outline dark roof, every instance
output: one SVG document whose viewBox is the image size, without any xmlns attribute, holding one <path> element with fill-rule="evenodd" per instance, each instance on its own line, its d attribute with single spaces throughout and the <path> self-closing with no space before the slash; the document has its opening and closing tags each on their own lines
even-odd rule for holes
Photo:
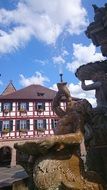
<svg viewBox="0 0 107 190">
<path fill-rule="evenodd" d="M 10 94 L 6 95 L 0 95 L 0 100 L 14 100 L 12 99 L 16 100 L 16 99 L 18 100 L 29 99 L 27 100 L 32 99 L 43 99 L 41 100 L 45 99 L 44 100 L 46 99 L 51 100 L 55 97 L 56 93 L 56 91 L 50 89 L 40 85 L 31 85 L 29 86 L 24 88 L 20 90 L 18 90 Z"/>
<path fill-rule="evenodd" d="M 13 84 L 11 80 L 5 89 L 2 93 L 1 95 L 5 95 L 10 94 L 16 91 L 16 89 Z"/>
</svg>

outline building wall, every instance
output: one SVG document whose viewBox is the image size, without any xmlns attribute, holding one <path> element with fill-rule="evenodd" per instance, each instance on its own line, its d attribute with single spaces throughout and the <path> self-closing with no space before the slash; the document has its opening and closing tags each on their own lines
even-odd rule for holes
<svg viewBox="0 0 107 190">
<path fill-rule="evenodd" d="M 20 101 L 11 101 L 11 105 L 12 110 L 7 110 L 9 111 L 4 110 L 3 106 L 4 104 L 2 103 L 9 103 L 10 101 L 8 100 L 4 101 L 6 102 L 0 102 L 0 124 L 1 122 L 0 127 L 0 140 L 19 139 L 25 139 L 44 136 L 51 135 L 53 135 L 53 121 L 55 127 L 55 124 L 58 119 L 58 118 L 52 109 L 52 100 L 50 100 L 43 102 L 45 105 L 45 110 L 43 110 L 41 111 L 36 109 L 36 105 L 38 102 L 42 102 L 42 100 L 36 100 L 28 101 L 24 100 L 19 102 Z M 29 120 L 29 129 L 26 129 L 28 130 L 21 132 L 23 131 L 17 130 L 17 129 L 16 123 L 17 125 L 17 120 L 21 121 L 22 120 Z M 35 120 L 45 120 L 45 124 L 46 126 L 44 131 L 39 130 L 35 128 Z M 8 132 L 3 132 L 3 123 L 6 122 L 7 121 L 12 121 L 12 130 L 11 130 Z M 24 111 L 23 113 L 20 109 L 19 111 L 19 105 L 21 102 L 25 102 L 29 105 L 29 109 Z M 62 103 L 61 103 L 61 107 L 64 108 L 66 104 Z"/>
</svg>

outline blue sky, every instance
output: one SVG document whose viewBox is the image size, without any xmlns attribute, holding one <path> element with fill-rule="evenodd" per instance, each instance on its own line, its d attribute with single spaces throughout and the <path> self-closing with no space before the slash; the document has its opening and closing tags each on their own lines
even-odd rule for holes
<svg viewBox="0 0 107 190">
<path fill-rule="evenodd" d="M 99 48 L 94 47 L 91 41 L 86 36 L 84 32 L 89 24 L 89 23 L 93 21 L 94 13 L 92 6 L 93 3 L 99 6 L 104 6 L 106 0 L 48 0 L 0 0 L 0 65 L 1 63 L 0 70 L 1 75 L 0 82 L 0 93 L 4 90 L 11 79 L 17 90 L 31 84 L 40 84 L 50 88 L 56 89 L 56 83 L 59 82 L 59 72 L 63 72 L 63 80 L 68 82 L 68 86 L 71 92 L 71 95 L 82 98 L 87 98 L 94 106 L 95 104 L 94 91 L 89 92 L 85 92 L 81 90 L 80 82 L 75 76 L 75 71 L 80 65 L 85 64 L 91 61 L 101 60 L 105 59 L 102 55 Z"/>
</svg>

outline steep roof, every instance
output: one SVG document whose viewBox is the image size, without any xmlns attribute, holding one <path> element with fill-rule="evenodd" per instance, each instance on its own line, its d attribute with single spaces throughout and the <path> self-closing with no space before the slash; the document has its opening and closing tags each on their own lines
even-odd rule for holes
<svg viewBox="0 0 107 190">
<path fill-rule="evenodd" d="M 11 80 L 5 89 L 2 93 L 1 95 L 5 95 L 10 94 L 16 91 L 16 89 L 13 84 Z"/>
<path fill-rule="evenodd" d="M 29 86 L 24 88 L 20 90 L 18 90 L 10 94 L 4 95 L 3 94 L 0 96 L 0 100 L 14 100 L 12 99 L 16 100 L 27 99 L 25 100 L 29 99 L 27 100 L 32 99 L 53 99 L 55 97 L 56 91 L 52 90 L 40 85 L 31 85 Z"/>
</svg>

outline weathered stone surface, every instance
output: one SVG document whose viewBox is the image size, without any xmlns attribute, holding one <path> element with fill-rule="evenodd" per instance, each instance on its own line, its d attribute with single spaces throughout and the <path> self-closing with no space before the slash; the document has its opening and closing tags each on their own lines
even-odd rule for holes
<svg viewBox="0 0 107 190">
<path fill-rule="evenodd" d="M 107 4 L 106 2 L 105 6 L 100 8 L 95 5 L 93 5 L 95 14 L 94 18 L 94 22 L 90 23 L 90 24 L 87 28 L 86 34 L 88 38 L 91 38 L 94 45 L 99 46 L 101 46 L 101 50 L 103 55 L 106 56 L 107 56 Z"/>
<path fill-rule="evenodd" d="M 54 156 L 50 155 L 52 156 L 49 156 L 44 159 L 37 160 L 35 163 L 35 169 L 34 167 L 33 178 L 34 176 L 36 186 L 39 187 L 40 190 L 48 190 L 53 189 L 51 190 L 59 189 L 63 189 L 63 188 L 67 190 L 72 189 L 76 190 L 83 189 L 91 190 L 94 189 L 100 189 L 101 185 L 99 182 L 99 184 L 91 182 L 89 182 L 84 178 L 83 180 L 80 169 L 80 164 L 81 160 L 75 155 L 71 155 L 70 158 L 65 158 L 65 155 Z M 60 155 L 60 152 L 59 153 Z M 81 164 L 82 166 L 82 163 Z"/>
<path fill-rule="evenodd" d="M 77 69 L 75 74 L 78 79 L 82 81 L 83 80 L 92 80 L 94 75 L 99 72 L 107 73 L 107 60 L 103 61 L 99 61 L 93 62 L 91 64 L 91 62 L 81 66 Z"/>
<path fill-rule="evenodd" d="M 65 135 L 59 135 L 54 137 L 48 137 L 44 140 L 33 143 L 33 146 L 37 147 L 37 150 L 39 150 L 39 153 L 36 152 L 36 147 L 33 153 L 31 150 L 33 151 L 31 142 L 21 145 L 15 145 L 16 149 L 20 150 L 22 152 L 26 150 L 27 155 L 28 154 L 32 154 L 35 160 L 33 166 L 32 164 L 33 180 L 34 182 L 36 187 L 40 190 L 63 190 L 63 189 L 67 190 L 72 189 L 77 190 L 103 190 L 102 183 L 101 179 L 94 172 L 90 173 L 87 174 L 84 170 L 83 162 L 82 161 L 79 155 L 79 144 L 81 140 L 77 141 L 76 140 L 74 134 L 69 134 Z M 28 174 L 31 170 L 27 170 Z M 44 149 L 48 151 L 43 152 Z M 28 169 L 26 165 L 25 169 Z"/>
<path fill-rule="evenodd" d="M 103 61 L 101 62 L 89 63 L 78 68 L 76 72 L 76 76 L 81 80 L 81 85 L 84 91 L 85 90 L 95 90 L 95 95 L 97 104 L 96 108 L 92 108 L 92 114 L 90 118 L 90 124 L 86 125 L 87 131 L 86 130 L 85 140 L 85 144 L 87 152 L 87 157 L 86 162 L 88 170 L 92 170 L 97 172 L 103 179 L 107 184 L 107 181 L 107 133 L 107 61 Z M 92 80 L 92 83 L 88 85 L 88 84 L 85 83 L 85 80 Z"/>
<path fill-rule="evenodd" d="M 85 99 L 81 99 L 77 101 L 73 101 L 69 91 L 67 87 L 66 83 L 58 83 L 58 91 L 54 99 L 53 104 L 53 109 L 57 114 L 60 118 L 55 129 L 54 130 L 54 134 L 59 135 L 63 134 L 74 133 L 75 136 L 78 131 L 81 131 L 81 133 L 84 133 L 84 127 L 85 123 L 89 123 L 87 122 L 89 121 L 91 116 L 92 108 L 91 104 Z M 60 106 L 61 98 L 64 97 L 66 98 L 66 110 L 63 111 L 61 107 Z"/>
</svg>

